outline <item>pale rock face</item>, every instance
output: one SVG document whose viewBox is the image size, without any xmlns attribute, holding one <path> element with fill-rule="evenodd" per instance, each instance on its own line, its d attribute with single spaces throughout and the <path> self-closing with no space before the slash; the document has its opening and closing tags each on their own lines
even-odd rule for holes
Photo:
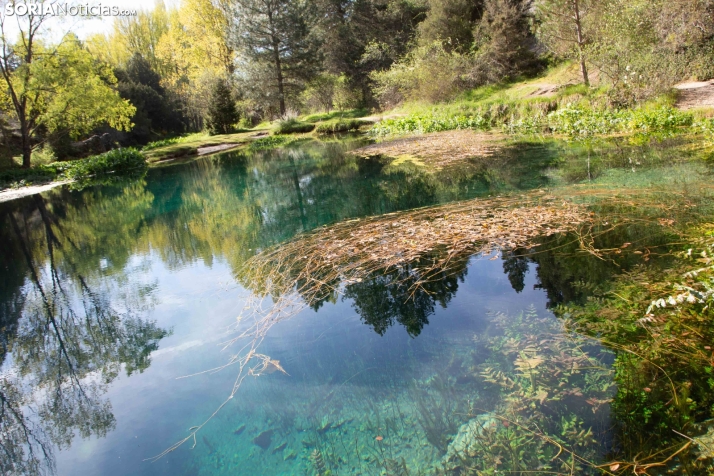
<svg viewBox="0 0 714 476">
<path fill-rule="evenodd" d="M 477 452 L 482 450 L 482 446 L 477 442 L 478 438 L 486 428 L 493 427 L 499 424 L 499 420 L 494 417 L 492 413 L 485 413 L 477 416 L 461 426 L 454 440 L 449 444 L 446 455 L 442 459 L 442 464 L 445 470 L 453 470 L 461 465 L 462 458 L 467 457 L 474 456 Z"/>
</svg>

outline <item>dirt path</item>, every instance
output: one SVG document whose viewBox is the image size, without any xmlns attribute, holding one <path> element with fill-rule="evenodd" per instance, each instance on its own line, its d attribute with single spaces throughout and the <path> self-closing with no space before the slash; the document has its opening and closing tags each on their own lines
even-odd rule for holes
<svg viewBox="0 0 714 476">
<path fill-rule="evenodd" d="M 243 144 L 234 144 L 228 143 L 226 144 L 222 144 L 211 146 L 205 147 L 201 147 L 197 149 L 197 155 L 200 156 L 211 154 L 222 151 L 224 151 L 238 147 Z"/>
<path fill-rule="evenodd" d="M 679 90 L 679 97 L 676 104 L 677 107 L 684 110 L 698 108 L 714 108 L 714 80 L 708 80 L 710 81 L 680 83 L 674 87 Z"/>
</svg>

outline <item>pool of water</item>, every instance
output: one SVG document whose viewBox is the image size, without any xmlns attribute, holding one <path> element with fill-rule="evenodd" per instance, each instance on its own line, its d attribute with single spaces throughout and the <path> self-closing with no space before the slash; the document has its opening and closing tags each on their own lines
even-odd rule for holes
<svg viewBox="0 0 714 476">
<path fill-rule="evenodd" d="M 236 365 L 222 367 L 241 350 L 241 341 L 225 346 L 242 327 L 235 322 L 251 294 L 237 283 L 236 272 L 254 254 L 304 232 L 343 220 L 480 197 L 614 176 L 663 159 L 658 152 L 638 156 L 636 165 L 624 157 L 563 164 L 562 150 L 544 145 L 513 146 L 495 168 L 476 160 L 450 170 L 430 171 L 409 163 L 396 167 L 381 158 L 361 159 L 348 155 L 343 144 L 305 144 L 298 147 L 252 154 L 231 153 L 155 170 L 136 183 L 74 191 L 60 189 L 0 205 L 2 243 L 0 296 L 2 433 L 2 470 L 7 473 L 194 475 L 199 474 L 462 474 L 466 468 L 517 468 L 523 470 L 588 472 L 587 465 L 558 450 L 560 444 L 576 444 L 582 457 L 604 462 L 614 445 L 609 403 L 614 393 L 612 354 L 591 340 L 570 333 L 550 310 L 554 304 L 584 300 L 583 279 L 606 280 L 637 256 L 615 263 L 573 252 L 574 236 L 543 237 L 539 253 L 473 255 L 451 264 L 449 271 L 416 292 L 407 285 L 412 269 L 373 273 L 360 282 L 342 284 L 338 293 L 271 327 L 258 351 L 271 360 L 259 375 L 249 375 L 228 403 L 237 376 Z M 608 238 L 615 244 L 658 233 L 644 226 L 619 231 Z M 208 420 L 201 430 L 172 452 L 153 459 Z M 550 427 L 535 427 L 524 415 L 550 423 Z"/>
</svg>

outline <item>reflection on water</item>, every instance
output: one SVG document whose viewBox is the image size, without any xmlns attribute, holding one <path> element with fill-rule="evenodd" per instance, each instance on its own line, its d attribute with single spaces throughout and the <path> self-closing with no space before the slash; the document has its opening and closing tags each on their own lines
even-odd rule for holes
<svg viewBox="0 0 714 476">
<path fill-rule="evenodd" d="M 580 236 L 563 234 L 539 239 L 536 249 L 517 250 L 493 260 L 462 255 L 418 287 L 419 261 L 372 274 L 323 295 L 301 314 L 272 328 L 260 350 L 274 360 L 257 378 L 248 378 L 239 394 L 192 441 L 154 463 L 143 461 L 160 453 L 213 413 L 234 386 L 234 368 L 181 380 L 174 378 L 223 365 L 235 350 L 219 351 L 248 294 L 236 284 L 235 274 L 250 257 L 297 234 L 346 219 L 623 173 L 632 167 L 623 151 L 591 160 L 588 178 L 582 177 L 582 154 L 547 144 L 509 147 L 490 163 L 479 160 L 436 172 L 407 162 L 395 167 L 388 159 L 346 157 L 340 144 L 310 145 L 255 154 L 231 153 L 174 167 L 151 170 L 144 180 L 120 187 L 97 187 L 79 192 L 60 189 L 0 206 L 1 261 L 0 298 L 0 425 L 2 474 L 34 474 L 49 471 L 66 474 L 457 474 L 477 470 L 583 472 L 617 448 L 608 407 L 613 394 L 611 355 L 592 341 L 568 333 L 547 307 L 587 299 L 588 289 L 643 260 L 631 251 L 645 248 L 656 262 L 658 250 L 673 239 L 661 225 L 640 223 L 594 230 L 595 248 L 616 248 L 626 241 L 637 245 L 611 260 L 580 252 Z M 637 167 L 670 165 L 666 150 L 639 151 Z"/>
</svg>

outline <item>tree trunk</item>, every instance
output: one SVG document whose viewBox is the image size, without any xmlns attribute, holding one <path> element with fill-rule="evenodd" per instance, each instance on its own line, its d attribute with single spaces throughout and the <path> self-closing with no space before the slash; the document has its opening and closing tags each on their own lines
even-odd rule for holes
<svg viewBox="0 0 714 476">
<path fill-rule="evenodd" d="M 28 129 L 29 129 L 25 119 L 21 123 L 21 134 L 22 156 L 22 168 L 26 169 L 30 168 L 31 164 L 31 155 L 32 151 L 30 134 Z"/>
<path fill-rule="evenodd" d="M 581 73 L 583 77 L 583 81 L 586 86 L 590 85 L 587 67 L 585 62 L 585 58 L 583 49 L 585 41 L 583 35 L 581 17 L 578 0 L 573 0 L 574 15 L 577 37 L 577 42 L 579 57 Z"/>
<path fill-rule="evenodd" d="M 282 67 L 280 58 L 279 47 L 278 43 L 274 39 L 274 58 L 275 62 L 279 96 L 279 102 L 280 112 L 281 116 L 285 115 L 286 111 L 284 89 L 284 81 L 282 71 Z"/>
<path fill-rule="evenodd" d="M 280 42 L 275 29 L 271 7 L 269 7 L 267 13 L 270 31 L 274 61 L 276 70 L 276 77 L 278 85 L 280 115 L 284 116 L 286 112 L 284 89 L 284 83 L 280 53 Z"/>
</svg>

